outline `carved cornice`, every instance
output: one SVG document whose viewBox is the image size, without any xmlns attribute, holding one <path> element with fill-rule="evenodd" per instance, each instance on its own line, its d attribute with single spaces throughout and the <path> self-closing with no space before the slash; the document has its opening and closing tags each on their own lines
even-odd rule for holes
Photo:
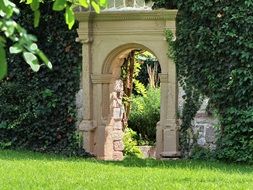
<svg viewBox="0 0 253 190">
<path fill-rule="evenodd" d="M 178 10 L 144 10 L 142 11 L 103 11 L 99 14 L 97 14 L 93 12 L 85 11 L 87 12 L 77 12 L 75 13 L 76 17 L 79 22 L 87 22 L 91 19 L 94 21 L 117 21 L 144 20 L 159 20 L 174 21 L 176 17 L 177 11 Z"/>
</svg>

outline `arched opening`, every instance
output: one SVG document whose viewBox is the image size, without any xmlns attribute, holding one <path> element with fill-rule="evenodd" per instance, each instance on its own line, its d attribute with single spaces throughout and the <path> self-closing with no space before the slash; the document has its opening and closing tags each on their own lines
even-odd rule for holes
<svg viewBox="0 0 253 190">
<path fill-rule="evenodd" d="M 124 143 L 125 148 L 123 152 L 126 154 L 131 154 L 135 152 L 129 152 L 131 147 L 126 147 L 129 146 L 128 140 L 134 141 L 134 143 L 138 148 L 142 152 L 144 157 L 155 157 L 156 135 L 156 130 L 157 124 L 160 120 L 160 93 L 160 80 L 159 75 L 162 71 L 158 59 L 151 50 L 140 44 L 126 44 L 115 49 L 106 58 L 102 71 L 104 75 L 111 75 L 110 85 L 104 85 L 103 90 L 104 97 L 103 104 L 105 106 L 103 110 L 103 118 L 113 118 L 112 132 L 113 134 L 117 133 L 119 134 L 114 136 L 125 135 L 126 138 L 121 139 L 121 143 L 119 139 L 112 140 L 113 147 L 113 151 L 116 151 L 114 144 L 120 144 Z M 122 128 L 114 129 L 114 125 L 122 125 Z M 127 139 L 130 134 L 132 139 Z M 106 102 L 110 97 L 110 103 Z M 110 111 L 108 113 L 108 107 L 110 107 Z M 122 86 L 120 88 L 120 82 Z"/>
<path fill-rule="evenodd" d="M 109 89 L 104 89 L 104 92 L 108 92 L 103 101 L 105 103 L 108 98 L 114 99 L 111 103 L 106 105 L 111 106 L 111 112 L 108 112 L 108 109 L 104 109 L 103 113 L 103 117 L 107 118 L 111 114 L 113 118 L 120 116 L 116 121 L 117 125 L 121 124 L 124 132 L 123 140 L 125 149 L 124 150 L 125 155 L 131 154 L 142 155 L 144 158 L 151 157 L 155 158 L 156 132 L 156 128 L 157 124 L 160 120 L 160 105 L 161 101 L 160 94 L 160 80 L 159 75 L 162 71 L 162 70 L 157 57 L 149 49 L 142 45 L 138 44 L 126 44 L 115 49 L 109 54 L 104 64 L 103 70 L 103 74 L 112 74 L 112 80 Z M 117 138 L 116 142 L 119 143 Z"/>
</svg>

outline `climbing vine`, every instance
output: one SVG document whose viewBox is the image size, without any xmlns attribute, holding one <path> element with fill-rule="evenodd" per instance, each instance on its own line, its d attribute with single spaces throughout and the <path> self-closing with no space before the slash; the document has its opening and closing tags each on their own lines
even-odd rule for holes
<svg viewBox="0 0 253 190">
<path fill-rule="evenodd" d="M 253 162 L 253 73 L 253 41 L 253 0 L 222 1 L 202 0 L 189 0 L 187 1 L 179 1 L 178 8 L 179 8 L 176 22 L 177 28 L 176 34 L 177 38 L 174 45 L 175 51 L 175 60 L 180 84 L 186 85 L 191 90 L 196 91 L 197 95 L 200 94 L 209 98 L 210 106 L 216 110 L 220 122 L 217 146 L 217 158 L 228 161 L 243 162 Z M 185 93 L 195 97 L 192 101 L 196 100 L 194 93 Z M 196 106 L 192 106 L 193 110 Z"/>
<path fill-rule="evenodd" d="M 181 114 L 180 115 L 181 124 L 180 129 L 180 140 L 181 150 L 182 154 L 186 157 L 188 157 L 191 149 L 192 149 L 196 142 L 192 141 L 192 133 L 191 129 L 192 125 L 192 121 L 200 107 L 203 100 L 203 99 L 200 93 L 197 88 L 195 88 L 189 84 L 184 75 L 181 74 L 179 70 L 178 71 L 179 66 L 177 64 L 177 77 L 179 84 L 183 89 L 185 93 L 183 97 L 184 101 L 183 109 Z M 165 32 L 166 39 L 168 43 L 168 57 L 176 61 L 175 43 L 175 39 L 174 35 L 171 30 L 166 29 Z"/>
<path fill-rule="evenodd" d="M 177 0 L 154 0 L 154 7 L 153 7 L 154 9 L 161 8 L 175 9 L 177 6 Z"/>
</svg>

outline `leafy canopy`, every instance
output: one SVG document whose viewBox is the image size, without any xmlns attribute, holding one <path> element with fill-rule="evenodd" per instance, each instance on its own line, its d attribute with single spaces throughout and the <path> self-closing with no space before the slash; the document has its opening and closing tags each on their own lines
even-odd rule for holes
<svg viewBox="0 0 253 190">
<path fill-rule="evenodd" d="M 38 47 L 36 43 L 37 39 L 32 35 L 27 33 L 26 29 L 25 29 L 12 18 L 20 12 L 15 3 L 9 0 L 0 0 L 0 64 L 0 80 L 6 76 L 7 72 L 6 49 L 6 42 L 10 40 L 12 44 L 9 49 L 10 53 L 15 54 L 22 53 L 23 57 L 27 64 L 31 67 L 34 72 L 38 71 L 42 65 L 46 65 L 48 68 L 52 69 L 52 65 L 46 56 Z M 97 0 L 99 1 L 91 0 L 55 0 L 52 7 L 54 11 L 65 11 L 65 21 L 70 30 L 72 28 L 75 22 L 74 8 L 80 6 L 86 8 L 93 7 L 98 14 L 100 11 L 100 7 L 106 6 L 107 0 Z M 40 10 L 40 6 L 43 0 L 21 0 L 21 3 L 25 3 L 30 6 L 34 13 L 34 27 L 38 27 L 41 15 Z M 40 64 L 41 60 L 44 64 Z"/>
</svg>

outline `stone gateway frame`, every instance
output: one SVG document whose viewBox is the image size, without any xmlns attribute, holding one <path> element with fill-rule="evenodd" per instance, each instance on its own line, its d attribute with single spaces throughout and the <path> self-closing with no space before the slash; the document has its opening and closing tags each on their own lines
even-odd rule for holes
<svg viewBox="0 0 253 190">
<path fill-rule="evenodd" d="M 79 22 L 79 30 L 78 28 L 79 39 L 82 44 L 82 53 L 83 57 L 82 64 L 82 81 L 84 109 L 83 119 L 79 127 L 79 129 L 83 135 L 83 147 L 86 151 L 95 155 L 98 159 L 109 160 L 123 160 L 123 130 L 122 119 L 119 113 L 120 109 L 116 105 L 114 101 L 120 101 L 120 97 L 115 99 L 115 85 L 120 76 L 121 66 L 129 53 L 135 49 L 141 49 L 149 51 L 157 57 L 161 67 L 160 81 L 161 91 L 161 99 L 160 120 L 157 124 L 156 129 L 156 159 L 172 158 L 180 156 L 178 138 L 179 140 L 177 117 L 177 90 L 176 67 L 172 60 L 167 57 L 168 45 L 165 36 L 165 30 L 168 29 L 175 32 L 175 24 L 176 10 L 165 10 L 149 11 L 102 11 L 99 15 L 92 12 L 77 12 L 76 15 Z"/>
</svg>

